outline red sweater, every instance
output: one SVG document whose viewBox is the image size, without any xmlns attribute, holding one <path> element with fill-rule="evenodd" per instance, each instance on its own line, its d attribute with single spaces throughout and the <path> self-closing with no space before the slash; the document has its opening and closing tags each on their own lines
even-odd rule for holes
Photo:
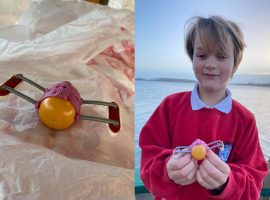
<svg viewBox="0 0 270 200">
<path fill-rule="evenodd" d="M 215 109 L 209 109 L 205 108 L 195 111 L 192 110 L 190 100 L 191 96 L 191 92 L 184 92 L 171 95 L 164 99 L 147 122 L 141 131 L 139 144 L 142 150 L 141 161 L 141 178 L 147 188 L 155 197 L 155 199 L 178 200 L 205 200 L 212 199 L 235 200 L 255 200 L 259 199 L 263 180 L 267 173 L 268 167 L 262 152 L 259 142 L 255 119 L 252 113 L 240 104 L 233 100 L 232 105 L 232 109 L 227 115 Z M 215 196 L 196 182 L 186 186 L 179 185 L 170 180 L 167 175 L 166 164 L 176 146 L 185 146 L 189 145 L 198 138 L 208 143 L 219 140 L 232 145 L 232 148 L 226 164 L 230 165 L 231 172 L 226 186 L 220 195 Z"/>
</svg>

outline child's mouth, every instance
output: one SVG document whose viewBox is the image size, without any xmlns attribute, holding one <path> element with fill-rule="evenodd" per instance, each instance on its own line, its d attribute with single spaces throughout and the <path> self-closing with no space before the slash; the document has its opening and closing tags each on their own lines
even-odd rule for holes
<svg viewBox="0 0 270 200">
<path fill-rule="evenodd" d="M 220 76 L 216 74 L 215 74 L 204 74 L 202 75 L 208 78 L 215 78 Z"/>
</svg>

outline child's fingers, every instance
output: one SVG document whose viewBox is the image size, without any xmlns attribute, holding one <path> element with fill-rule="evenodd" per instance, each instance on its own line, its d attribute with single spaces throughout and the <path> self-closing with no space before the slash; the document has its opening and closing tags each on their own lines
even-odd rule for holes
<svg viewBox="0 0 270 200">
<path fill-rule="evenodd" d="M 173 154 L 172 157 L 176 160 L 177 160 L 186 155 L 188 153 L 183 153 L 185 152 L 181 153 Z"/>
<path fill-rule="evenodd" d="M 198 171 L 200 171 L 200 174 L 203 179 L 204 182 L 211 186 L 211 189 L 217 188 L 218 187 L 224 183 L 223 176 L 223 174 L 221 173 L 214 167 L 213 166 L 210 168 L 205 167 L 205 165 L 200 165 L 200 167 Z M 220 174 L 215 174 L 215 173 L 219 173 Z M 208 163 L 210 163 L 209 160 Z M 214 171 L 211 171 L 212 170 Z"/>
<path fill-rule="evenodd" d="M 228 174 L 230 171 L 230 169 L 228 165 L 223 161 L 211 150 L 209 150 L 207 154 L 207 159 L 219 170 L 223 173 Z"/>
<path fill-rule="evenodd" d="M 199 170 L 197 170 L 196 175 L 196 179 L 198 183 L 202 186 L 207 189 L 213 189 L 211 185 L 207 183 L 203 177 L 202 178 L 201 171 Z"/>
<path fill-rule="evenodd" d="M 191 162 L 189 163 L 184 167 L 180 170 L 174 171 L 174 175 L 175 175 L 174 179 L 173 179 L 175 183 L 182 185 L 187 185 L 192 183 L 196 181 L 196 178 L 197 164 L 193 162 L 195 160 L 191 160 Z"/>
<path fill-rule="evenodd" d="M 195 182 L 196 180 L 196 174 L 195 176 L 196 172 L 195 171 L 195 174 L 190 178 L 186 179 L 188 178 L 185 179 L 181 178 L 183 179 L 179 179 L 174 182 L 183 186 L 186 185 L 188 185 Z"/>
<path fill-rule="evenodd" d="M 167 167 L 168 170 L 178 170 L 182 168 L 189 163 L 191 159 L 191 155 L 189 154 L 187 154 L 182 157 L 178 159 L 176 159 L 172 157 L 170 159 L 168 162 Z"/>
<path fill-rule="evenodd" d="M 205 160 L 201 163 L 200 168 L 198 171 L 200 171 L 199 176 L 204 180 L 199 180 L 202 182 L 203 182 L 209 186 L 210 184 L 211 188 L 209 189 L 213 189 L 217 188 L 225 183 L 228 178 L 230 171 L 230 169 L 228 165 L 224 162 L 218 158 L 218 156 L 211 151 L 209 151 Z"/>
<path fill-rule="evenodd" d="M 193 171 L 192 169 L 188 174 L 186 178 L 188 180 L 194 180 L 194 177 L 196 179 L 197 165 L 197 163 L 194 164 L 196 165 L 192 167 Z"/>
<path fill-rule="evenodd" d="M 171 176 L 175 179 L 179 179 L 186 178 L 191 179 L 195 173 L 193 172 L 196 172 L 197 168 L 198 167 L 194 164 L 194 160 L 190 160 L 190 162 L 188 163 L 183 167 L 181 169 L 175 170 L 171 172 Z"/>
<path fill-rule="evenodd" d="M 204 169 L 208 174 L 208 175 L 212 177 L 213 179 L 218 180 L 222 177 L 223 177 L 223 173 L 213 165 L 207 157 L 206 159 L 204 159 L 200 166 L 200 168 Z"/>
</svg>

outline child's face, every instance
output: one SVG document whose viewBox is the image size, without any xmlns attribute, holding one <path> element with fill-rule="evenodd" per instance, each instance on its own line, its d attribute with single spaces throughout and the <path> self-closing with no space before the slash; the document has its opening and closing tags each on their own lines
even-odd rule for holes
<svg viewBox="0 0 270 200">
<path fill-rule="evenodd" d="M 225 91 L 226 86 L 236 69 L 234 66 L 234 47 L 230 37 L 228 38 L 225 51 L 220 52 L 214 48 L 209 48 L 213 50 L 203 46 L 197 36 L 195 40 L 194 46 L 193 63 L 193 69 L 196 77 L 199 83 L 199 88 L 212 92 Z"/>
</svg>

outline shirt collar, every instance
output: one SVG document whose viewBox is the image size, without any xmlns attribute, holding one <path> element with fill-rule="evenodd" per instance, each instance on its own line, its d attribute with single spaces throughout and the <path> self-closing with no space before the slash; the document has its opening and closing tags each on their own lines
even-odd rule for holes
<svg viewBox="0 0 270 200">
<path fill-rule="evenodd" d="M 232 101 L 231 94 L 230 90 L 226 88 L 226 92 L 227 96 L 221 101 L 215 105 L 213 106 L 209 106 L 204 103 L 199 97 L 198 92 L 198 84 L 196 84 L 193 89 L 192 91 L 191 98 L 191 102 L 192 110 L 199 110 L 203 108 L 214 108 L 226 114 L 230 112 L 232 107 Z"/>
</svg>

